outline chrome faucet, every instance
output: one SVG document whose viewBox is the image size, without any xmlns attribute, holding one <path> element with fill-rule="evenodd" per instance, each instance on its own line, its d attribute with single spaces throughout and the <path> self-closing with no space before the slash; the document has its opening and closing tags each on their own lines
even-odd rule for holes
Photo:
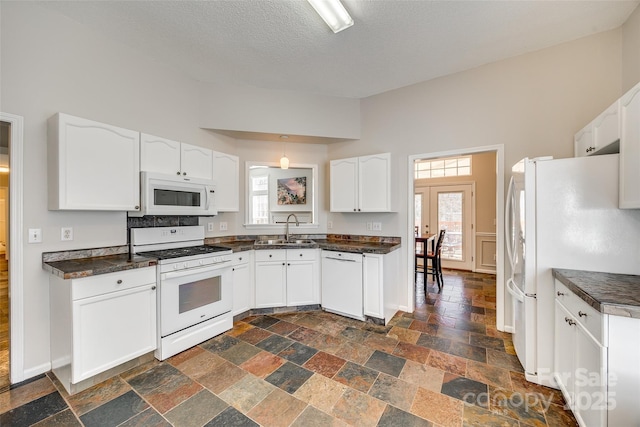
<svg viewBox="0 0 640 427">
<path fill-rule="evenodd" d="M 292 213 L 288 215 L 286 222 L 286 234 L 285 236 L 286 242 L 289 242 L 290 237 L 289 228 L 289 219 L 293 216 L 295 220 L 296 226 L 299 226 L 299 222 L 297 216 L 294 214 Z"/>
</svg>

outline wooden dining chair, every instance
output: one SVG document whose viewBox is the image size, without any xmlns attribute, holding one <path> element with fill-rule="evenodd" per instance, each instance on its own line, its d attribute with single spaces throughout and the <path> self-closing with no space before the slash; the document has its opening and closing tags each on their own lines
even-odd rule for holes
<svg viewBox="0 0 640 427">
<path fill-rule="evenodd" d="M 435 283 L 437 282 L 439 290 L 443 285 L 443 278 L 441 260 L 442 247 L 446 230 L 442 229 L 439 234 L 434 250 L 425 254 L 423 260 L 425 279 L 427 274 L 431 274 Z"/>
</svg>

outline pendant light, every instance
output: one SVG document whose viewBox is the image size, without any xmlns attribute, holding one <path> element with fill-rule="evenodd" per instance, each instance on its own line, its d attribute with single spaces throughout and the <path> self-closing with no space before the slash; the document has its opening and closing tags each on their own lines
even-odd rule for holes
<svg viewBox="0 0 640 427">
<path fill-rule="evenodd" d="M 280 165 L 281 169 L 288 169 L 289 167 L 289 160 L 286 156 L 286 142 L 284 142 L 283 147 L 283 155 L 280 160 Z M 285 141 L 289 138 L 288 137 L 287 135 L 281 135 L 280 138 L 281 139 Z"/>
</svg>

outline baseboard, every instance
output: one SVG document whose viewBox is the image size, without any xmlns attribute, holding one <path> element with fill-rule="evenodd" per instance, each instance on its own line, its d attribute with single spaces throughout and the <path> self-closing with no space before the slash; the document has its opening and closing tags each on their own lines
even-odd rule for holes
<svg viewBox="0 0 640 427">
<path fill-rule="evenodd" d="M 475 269 L 474 272 L 479 273 L 483 273 L 496 275 L 497 274 L 496 270 L 480 269 Z"/>
<path fill-rule="evenodd" d="M 51 362 L 47 362 L 42 364 L 23 371 L 23 381 L 27 380 L 33 377 L 49 372 L 51 369 Z"/>
</svg>

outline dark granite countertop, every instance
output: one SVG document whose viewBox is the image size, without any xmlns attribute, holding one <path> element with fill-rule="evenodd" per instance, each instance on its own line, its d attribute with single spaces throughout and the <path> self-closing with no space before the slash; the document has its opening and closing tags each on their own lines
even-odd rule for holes
<svg viewBox="0 0 640 427">
<path fill-rule="evenodd" d="M 553 276 L 566 286 L 583 300 L 600 312 L 606 314 L 636 318 L 640 318 L 640 276 L 576 270 L 558 269 L 552 269 Z"/>
<path fill-rule="evenodd" d="M 43 262 L 43 268 L 50 273 L 64 279 L 72 279 L 132 269 L 154 266 L 158 263 L 155 259 L 139 256 L 134 256 L 131 260 L 128 253 L 86 258 L 69 259 L 56 261 Z"/>
<path fill-rule="evenodd" d="M 282 249 L 319 248 L 325 250 L 359 253 L 386 254 L 391 252 L 397 249 L 401 246 L 399 242 L 377 242 L 353 240 L 316 239 L 311 239 L 316 243 L 312 244 L 292 244 L 256 245 L 254 240 L 226 241 L 211 243 L 207 242 L 207 244 L 224 247 L 231 249 L 235 252 L 245 251 L 254 249 L 259 250 L 272 249 Z"/>
</svg>

